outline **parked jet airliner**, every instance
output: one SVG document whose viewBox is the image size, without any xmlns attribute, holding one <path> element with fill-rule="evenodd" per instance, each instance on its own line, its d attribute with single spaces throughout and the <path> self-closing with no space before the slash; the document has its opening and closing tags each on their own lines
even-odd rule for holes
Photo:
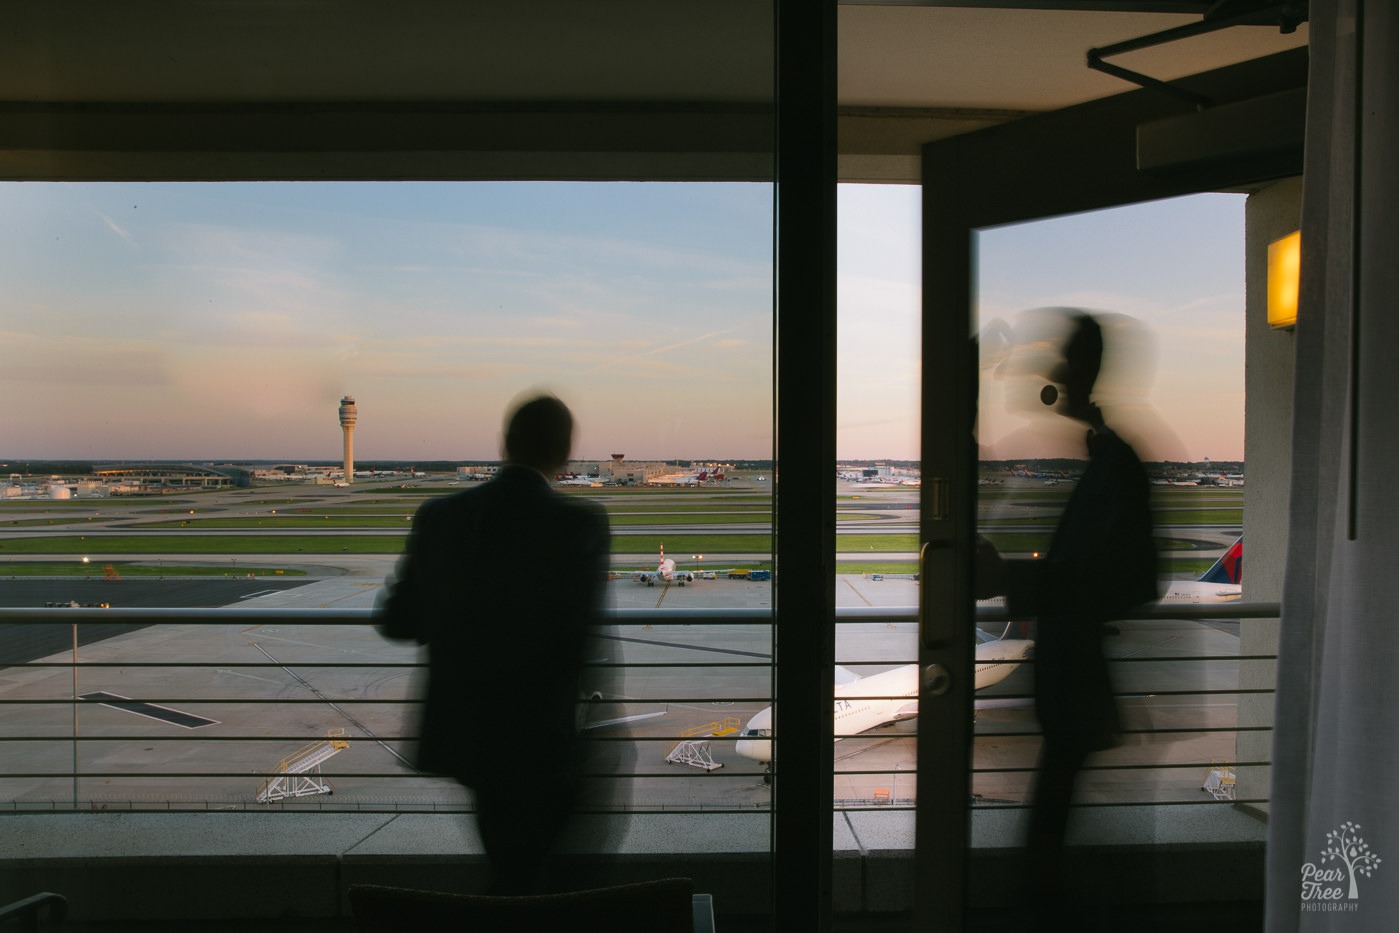
<svg viewBox="0 0 1399 933">
<path fill-rule="evenodd" d="M 886 723 L 911 718 L 917 715 L 919 679 L 919 665 L 909 664 L 863 678 L 840 666 L 836 666 L 835 709 L 836 740 Z M 974 687 L 979 690 L 1002 681 L 1033 653 L 1033 640 L 996 638 L 978 629 Z M 734 747 L 738 754 L 766 764 L 771 761 L 772 707 L 766 707 L 750 719 Z"/>
<path fill-rule="evenodd" d="M 638 583 L 644 583 L 648 586 L 655 586 L 656 582 L 669 583 L 674 582 L 681 586 L 695 579 L 695 573 L 688 571 L 676 571 L 674 559 L 665 557 L 663 541 L 660 545 L 660 558 L 656 571 L 644 571 L 634 574 L 634 580 Z"/>
<path fill-rule="evenodd" d="M 836 740 L 883 724 L 916 716 L 919 681 L 919 666 L 912 664 L 862 678 L 841 667 L 836 668 L 835 706 Z M 1172 581 L 1159 601 L 1164 604 L 1224 602 L 1241 598 L 1243 559 L 1243 540 L 1241 536 L 1197 581 Z M 978 690 L 1000 682 L 1033 653 L 1033 640 L 995 638 L 978 629 L 974 688 Z M 767 707 L 750 719 L 734 749 L 740 754 L 765 764 L 771 761 L 772 707 Z"/>
<path fill-rule="evenodd" d="M 1243 539 L 1241 535 L 1220 558 L 1197 581 L 1171 581 L 1158 602 L 1165 605 L 1200 604 L 1238 600 L 1242 594 L 1243 556 Z"/>
</svg>

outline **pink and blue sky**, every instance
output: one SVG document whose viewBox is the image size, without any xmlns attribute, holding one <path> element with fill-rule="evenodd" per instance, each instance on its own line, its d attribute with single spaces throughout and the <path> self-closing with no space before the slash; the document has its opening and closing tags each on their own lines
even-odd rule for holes
<svg viewBox="0 0 1399 933">
<path fill-rule="evenodd" d="M 587 458 L 767 458 L 772 452 L 772 190 L 757 184 L 374 183 L 96 184 L 0 184 L 0 309 L 0 382 L 8 403 L 0 432 L 0 458 L 335 459 L 341 439 L 335 413 L 341 394 L 357 397 L 357 459 L 490 459 L 498 456 L 500 414 L 510 399 L 531 386 L 554 390 L 574 407 L 580 425 L 575 454 Z M 1135 315 L 1157 334 L 1159 360 L 1149 398 L 1191 458 L 1242 456 L 1243 328 L 1242 198 L 1218 195 L 1052 222 L 989 232 L 980 237 L 982 318 L 1012 321 L 1023 308 L 1074 304 Z M 840 457 L 916 459 L 918 380 L 918 190 L 895 186 L 845 186 L 840 194 Z M 1030 456 L 1009 443 L 1019 425 L 987 414 L 981 426 L 989 455 Z"/>
</svg>

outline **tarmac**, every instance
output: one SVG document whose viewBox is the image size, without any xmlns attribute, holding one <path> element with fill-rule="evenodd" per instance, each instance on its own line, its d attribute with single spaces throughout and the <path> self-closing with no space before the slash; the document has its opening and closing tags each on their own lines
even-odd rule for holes
<svg viewBox="0 0 1399 933">
<path fill-rule="evenodd" d="M 0 727 L 7 753 L 0 777 L 0 799 L 16 810 L 60 808 L 339 809 L 395 812 L 460 808 L 467 798 L 454 783 L 416 772 L 412 739 L 421 648 L 383 639 L 371 625 L 296 624 L 283 620 L 109 628 L 83 625 L 0 626 Z M 772 796 L 761 766 L 733 752 L 732 736 L 771 701 L 773 634 L 762 622 L 631 624 L 626 610 L 772 610 L 772 583 L 725 578 L 726 562 L 771 555 L 676 555 L 683 570 L 717 570 L 717 579 L 646 587 L 625 574 L 608 584 L 608 603 L 623 613 L 598 641 L 595 664 L 629 665 L 591 719 L 615 722 L 589 733 L 629 750 L 630 805 L 639 810 L 767 808 Z M 1239 643 L 1237 622 L 1124 622 L 1108 641 L 1130 733 L 1123 745 L 1101 754 L 1082 783 L 1083 799 L 1109 803 L 1206 800 L 1200 785 L 1211 763 L 1235 758 Z M 102 554 L 88 577 L 0 578 L 0 606 L 85 605 L 357 610 L 373 609 L 395 564 L 394 555 L 290 553 L 229 556 Z M 365 496 L 339 487 L 239 490 L 145 502 L 11 503 L 0 540 L 38 535 L 189 534 L 306 535 L 306 529 L 201 529 L 202 518 L 269 521 L 272 506 L 287 514 L 383 513 L 406 520 L 394 529 L 336 529 L 327 535 L 404 534 L 416 503 L 389 486 Z M 977 696 L 974 798 L 986 808 L 1025 802 L 1039 745 L 1031 706 L 1032 664 Z M 888 610 L 890 618 L 837 623 L 836 661 L 864 676 L 918 660 L 913 612 L 919 584 L 905 575 L 838 574 L 837 609 Z M 838 741 L 835 797 L 849 807 L 899 806 L 913 801 L 917 719 Z M 913 533 L 918 525 L 918 488 L 841 486 L 839 533 Z M 322 746 L 337 729 L 349 744 L 322 762 L 322 777 L 334 791 L 259 804 L 267 778 L 306 746 Z M 679 501 L 707 510 L 735 490 L 627 493 L 625 503 L 644 512 L 655 502 L 657 524 L 618 525 L 618 534 L 686 535 L 673 507 Z M 983 502 L 982 519 L 1001 531 L 1040 528 L 1056 507 L 1040 485 L 1024 481 L 1021 496 Z M 108 579 L 98 565 L 126 558 L 166 568 L 229 561 L 224 576 Z M 529 742 L 529 724 L 509 722 L 507 699 L 482 703 L 482 716 L 461 729 L 510 728 Z M 1179 526 L 1170 531 L 1204 549 L 1230 544 L 1236 528 Z M 667 753 L 685 738 L 702 743 L 705 768 L 667 762 Z M 536 585 L 523 568 L 503 568 L 500 587 Z M 650 555 L 616 555 L 614 568 L 654 567 Z M 251 563 L 307 575 L 250 575 Z M 188 528 L 144 529 L 174 520 L 193 522 Z M 3 568 L 22 575 L 23 562 L 9 558 Z M 916 556 L 879 551 L 882 562 Z M 863 561 L 865 554 L 846 551 L 842 561 Z M 81 666 L 71 667 L 75 634 Z M 734 525 L 761 531 L 761 521 Z"/>
<path fill-rule="evenodd" d="M 336 809 L 401 812 L 460 808 L 467 797 L 453 782 L 415 772 L 412 736 L 421 648 L 387 641 L 370 626 L 242 623 L 228 625 L 160 624 L 80 646 L 81 668 L 71 669 L 71 643 L 42 660 L 55 666 L 11 667 L 0 672 L 0 735 L 8 744 L 0 797 L 18 810 L 78 807 L 100 809 Z M 628 663 L 620 684 L 593 712 L 594 720 L 624 720 L 595 733 L 631 750 L 629 804 L 637 810 L 738 810 L 767 808 L 772 796 L 760 765 L 735 754 L 730 739 L 705 735 L 741 727 L 770 701 L 772 633 L 766 624 L 615 624 L 602 634 L 596 664 Z M 1082 783 L 1082 800 L 1102 803 L 1207 801 L 1201 785 L 1209 764 L 1235 757 L 1236 694 L 1202 692 L 1238 689 L 1237 625 L 1178 621 L 1125 622 L 1108 641 L 1109 655 L 1119 658 L 1117 686 L 1130 733 L 1124 745 L 1099 755 Z M 127 605 L 149 605 L 178 589 L 187 606 L 191 589 L 206 592 L 203 603 L 273 610 L 309 608 L 362 609 L 373 607 L 393 560 L 359 559 L 349 573 L 309 580 L 123 580 L 108 586 Z M 1037 748 L 1028 664 L 1000 684 L 978 695 L 972 793 L 981 806 L 1017 806 L 1026 800 Z M 890 609 L 892 620 L 837 623 L 836 660 L 865 675 L 916 660 L 916 626 L 905 619 L 917 601 L 918 584 L 907 577 L 839 576 L 837 607 Z M 838 741 L 835 798 L 853 807 L 907 805 L 914 796 L 916 719 Z M 771 609 L 771 583 L 722 579 L 649 587 L 625 578 L 609 583 L 609 599 L 616 609 Z M 303 747 L 322 743 L 337 729 L 349 743 L 321 766 L 333 792 L 261 804 L 256 800 L 268 777 Z M 100 693 L 150 704 L 211 721 L 200 727 L 142 714 L 126 704 L 72 701 L 73 696 Z M 687 735 L 706 743 L 712 770 L 666 762 L 666 754 Z M 529 742 L 528 724 L 508 722 L 508 702 L 483 704 L 480 720 L 462 723 L 462 729 L 509 727 Z M 1223 658 L 1172 664 L 1171 658 Z"/>
</svg>

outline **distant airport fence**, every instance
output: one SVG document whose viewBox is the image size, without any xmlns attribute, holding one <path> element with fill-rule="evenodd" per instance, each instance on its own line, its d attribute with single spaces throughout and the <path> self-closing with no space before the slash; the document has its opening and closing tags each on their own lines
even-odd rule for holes
<svg viewBox="0 0 1399 933">
<path fill-rule="evenodd" d="M 424 658 L 419 648 L 381 639 L 371 610 L 0 608 L 0 812 L 267 810 L 295 812 L 454 812 L 471 810 L 470 795 L 454 783 L 416 770 L 414 728 Z M 770 807 L 771 791 L 762 765 L 734 753 L 748 718 L 771 703 L 771 611 L 764 609 L 625 610 L 610 613 L 607 645 L 590 662 L 622 678 L 588 702 L 590 747 L 607 752 L 580 763 L 607 792 L 594 795 L 592 807 L 643 812 L 749 812 Z M 1277 604 L 1236 603 L 1144 609 L 1108 642 L 1123 724 L 1118 744 L 1094 757 L 1082 778 L 1082 803 L 1091 806 L 1266 802 L 1275 655 L 1244 650 L 1256 639 L 1241 634 L 1243 620 L 1277 619 Z M 971 802 L 974 808 L 1023 808 L 1029 797 L 1038 749 L 1029 663 L 1024 671 L 977 696 Z M 894 724 L 844 739 L 836 746 L 835 806 L 855 810 L 898 810 L 916 806 L 915 736 L 909 724 Z M 903 657 L 884 651 L 836 660 L 855 669 L 916 663 L 916 612 L 911 608 L 838 610 L 837 632 L 860 632 L 854 643 L 908 645 Z M 528 743 L 529 725 L 511 719 L 508 698 L 481 697 L 480 713 L 461 723 L 462 730 L 500 730 Z M 1011 622 L 1003 610 L 982 608 L 977 619 L 987 632 Z M 16 645 L 66 647 L 32 659 Z M 574 751 L 559 749 L 559 766 L 580 766 Z"/>
</svg>

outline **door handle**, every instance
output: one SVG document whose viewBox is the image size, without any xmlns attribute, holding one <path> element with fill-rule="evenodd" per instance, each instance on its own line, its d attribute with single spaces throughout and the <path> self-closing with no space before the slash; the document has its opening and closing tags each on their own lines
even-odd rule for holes
<svg viewBox="0 0 1399 933">
<path fill-rule="evenodd" d="M 919 554 L 919 593 L 918 616 L 920 642 L 925 649 L 933 649 L 945 647 L 952 642 L 955 634 L 955 621 L 952 613 L 940 613 L 934 618 L 928 611 L 928 592 L 955 593 L 957 566 L 955 550 L 951 541 L 928 541 L 921 546 Z"/>
</svg>

